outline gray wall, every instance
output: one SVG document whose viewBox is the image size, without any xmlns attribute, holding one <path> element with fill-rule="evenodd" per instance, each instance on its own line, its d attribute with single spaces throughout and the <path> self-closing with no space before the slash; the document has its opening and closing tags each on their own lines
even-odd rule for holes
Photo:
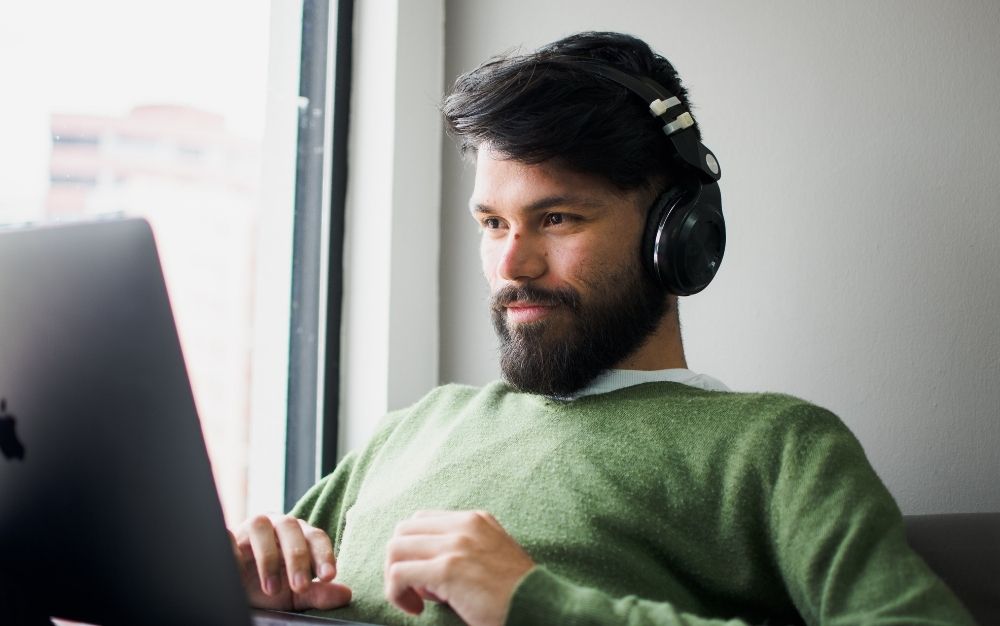
<svg viewBox="0 0 1000 626">
<path fill-rule="evenodd" d="M 836 411 L 859 437 L 875 467 L 907 513 L 1000 510 L 1000 331 L 1000 210 L 1000 3 L 915 1 L 820 3 L 670 2 L 577 0 L 573 2 L 450 0 L 446 2 L 445 76 L 447 82 L 491 55 L 520 45 L 526 50 L 581 29 L 621 30 L 641 36 L 675 63 L 690 90 L 706 141 L 720 158 L 730 243 L 721 273 L 710 289 L 681 303 L 685 342 L 692 369 L 715 375 L 737 390 L 784 390 Z M 479 271 L 476 229 L 465 208 L 474 175 L 447 140 L 443 156 L 440 380 L 479 384 L 496 377 L 495 344 L 486 311 L 487 289 Z"/>
</svg>

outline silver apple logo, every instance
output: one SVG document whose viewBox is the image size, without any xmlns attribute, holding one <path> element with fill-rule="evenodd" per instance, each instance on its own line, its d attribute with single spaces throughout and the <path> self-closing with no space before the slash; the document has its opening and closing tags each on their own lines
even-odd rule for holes
<svg viewBox="0 0 1000 626">
<path fill-rule="evenodd" d="M 8 460 L 13 459 L 23 460 L 25 457 L 25 448 L 17 436 L 16 431 L 16 421 L 15 416 L 7 413 L 6 399 L 0 399 L 0 451 Z"/>
</svg>

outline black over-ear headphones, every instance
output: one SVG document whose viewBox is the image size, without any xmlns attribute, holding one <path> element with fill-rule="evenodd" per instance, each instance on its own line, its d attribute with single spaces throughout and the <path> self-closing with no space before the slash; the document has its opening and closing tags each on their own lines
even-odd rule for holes
<svg viewBox="0 0 1000 626">
<path fill-rule="evenodd" d="M 693 130 L 694 120 L 686 105 L 650 77 L 637 78 L 597 60 L 568 56 L 555 56 L 550 61 L 570 64 L 617 83 L 640 97 L 648 104 L 651 114 L 663 122 L 663 131 L 670 142 L 680 167 L 670 174 L 670 186 L 652 204 L 648 213 L 641 253 L 644 266 L 670 293 L 681 296 L 694 294 L 704 289 L 712 280 L 720 266 L 725 248 L 726 234 L 718 182 L 721 175 L 721 169 L 713 153 L 697 139 Z"/>
</svg>

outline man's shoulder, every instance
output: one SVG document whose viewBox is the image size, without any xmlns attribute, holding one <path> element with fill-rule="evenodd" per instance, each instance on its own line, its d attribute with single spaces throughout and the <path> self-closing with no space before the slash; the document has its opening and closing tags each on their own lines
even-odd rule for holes
<svg viewBox="0 0 1000 626">
<path fill-rule="evenodd" d="M 449 383 L 433 388 L 418 401 L 411 405 L 411 409 L 443 404 L 463 404 L 477 398 L 500 397 L 510 392 L 510 387 L 500 381 L 494 381 L 482 386 L 476 386 L 459 383 Z"/>
<path fill-rule="evenodd" d="M 696 429 L 703 428 L 716 432 L 720 437 L 731 437 L 740 433 L 773 437 L 795 432 L 812 431 L 841 432 L 847 430 L 842 420 L 829 410 L 817 404 L 790 394 L 770 392 L 743 392 L 708 390 L 672 383 L 651 383 L 609 394 L 604 400 L 612 408 L 649 415 L 653 419 L 667 418 L 676 425 L 685 424 Z"/>
<path fill-rule="evenodd" d="M 665 426 L 660 431 L 669 441 L 675 439 L 690 448 L 693 459 L 699 455 L 712 459 L 725 459 L 723 465 L 746 477 L 768 476 L 764 483 L 772 483 L 784 472 L 796 473 L 823 466 L 829 462 L 858 468 L 866 464 L 862 446 L 847 425 L 832 411 L 806 399 L 784 393 L 764 392 L 722 392 L 693 389 L 675 390 L 664 403 L 663 415 Z"/>
<path fill-rule="evenodd" d="M 470 415 L 523 410 L 528 411 L 541 408 L 547 403 L 544 397 L 519 392 L 503 381 L 497 380 L 481 386 L 453 383 L 442 385 L 431 390 L 419 400 L 405 409 L 406 419 L 415 419 L 422 420 L 430 416 L 436 416 L 440 419 L 461 419 Z"/>
<path fill-rule="evenodd" d="M 852 455 L 861 449 L 860 444 L 850 429 L 840 417 L 829 409 L 799 397 L 783 393 L 737 393 L 727 394 L 725 409 L 733 434 L 746 448 L 761 451 L 769 450 L 776 459 L 801 459 L 850 450 Z"/>
<path fill-rule="evenodd" d="M 608 399 L 613 402 L 618 400 L 647 402 L 652 404 L 661 403 L 674 403 L 694 409 L 703 408 L 712 408 L 722 411 L 730 411 L 746 416 L 773 416 L 793 414 L 799 415 L 829 413 L 827 409 L 802 398 L 790 394 L 775 392 L 748 392 L 702 388 L 673 382 L 653 382 L 638 385 L 618 391 L 618 395 L 608 394 Z"/>
<path fill-rule="evenodd" d="M 747 417 L 775 420 L 826 419 L 834 415 L 831 411 L 815 403 L 794 395 L 778 392 L 721 392 L 713 395 L 719 403 Z"/>
</svg>

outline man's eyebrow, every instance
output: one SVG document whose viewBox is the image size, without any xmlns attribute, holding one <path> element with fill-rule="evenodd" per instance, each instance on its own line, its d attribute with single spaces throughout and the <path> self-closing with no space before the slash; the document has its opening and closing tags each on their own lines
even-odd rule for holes
<svg viewBox="0 0 1000 626">
<path fill-rule="evenodd" d="M 570 195 L 554 195 L 541 198 L 519 209 L 525 212 L 536 212 L 550 209 L 556 207 L 599 208 L 603 206 L 603 203 L 586 197 Z M 469 209 L 473 214 L 492 213 L 496 211 L 490 206 L 470 200 Z"/>
</svg>

